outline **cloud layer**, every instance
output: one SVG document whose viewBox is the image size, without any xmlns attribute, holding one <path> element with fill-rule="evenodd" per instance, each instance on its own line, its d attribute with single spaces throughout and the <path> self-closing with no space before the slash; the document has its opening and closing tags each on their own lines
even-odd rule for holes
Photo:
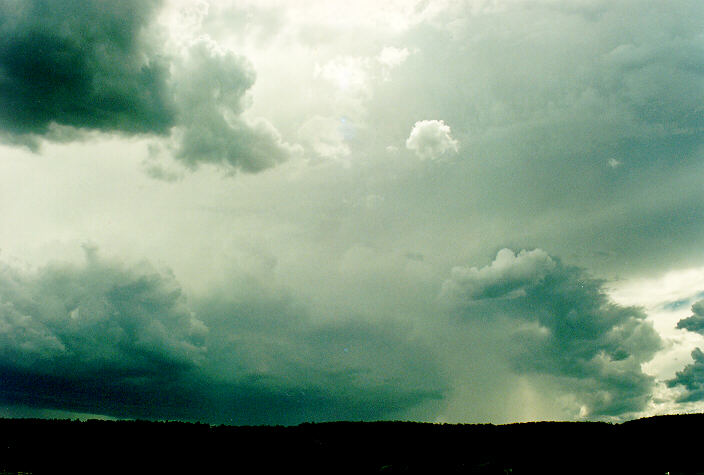
<svg viewBox="0 0 704 475">
<path fill-rule="evenodd" d="M 347 319 L 315 325 L 302 310 L 267 296 L 239 301 L 217 294 L 189 303 L 173 276 L 143 264 L 131 268 L 102 259 L 91 249 L 84 265 L 53 264 L 29 273 L 3 265 L 0 274 L 0 367 L 3 384 L 0 393 L 0 403 L 126 417 L 172 418 L 226 423 L 295 423 L 307 420 L 382 419 L 401 414 L 412 407 L 443 399 L 444 385 L 431 355 L 401 327 L 390 323 L 382 327 Z"/>
</svg>

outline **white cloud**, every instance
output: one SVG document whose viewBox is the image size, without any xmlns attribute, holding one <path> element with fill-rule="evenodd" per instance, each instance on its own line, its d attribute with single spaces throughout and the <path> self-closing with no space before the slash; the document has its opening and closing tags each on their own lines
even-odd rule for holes
<svg viewBox="0 0 704 475">
<path fill-rule="evenodd" d="M 377 60 L 380 64 L 389 68 L 393 68 L 403 63 L 407 59 L 410 54 L 409 50 L 406 48 L 401 49 L 393 47 L 384 47 L 377 57 Z"/>
<path fill-rule="evenodd" d="M 416 122 L 406 142 L 406 147 L 415 152 L 421 159 L 437 159 L 448 153 L 458 153 L 458 141 L 452 138 L 450 127 L 445 124 L 443 120 L 423 120 Z"/>
<path fill-rule="evenodd" d="M 310 148 L 316 155 L 322 158 L 339 159 L 350 155 L 350 149 L 348 145 L 345 141 L 344 129 L 346 125 L 345 118 L 339 119 L 328 117 L 315 116 L 304 123 L 297 132 L 303 144 Z"/>
<path fill-rule="evenodd" d="M 382 69 L 381 71 L 382 79 L 386 81 L 390 80 L 391 71 L 406 61 L 410 54 L 411 54 L 407 48 L 384 47 L 376 58 Z"/>
<path fill-rule="evenodd" d="M 334 84 L 339 90 L 349 92 L 358 92 L 366 89 L 368 80 L 368 75 L 367 71 L 369 66 L 367 58 L 357 57 L 338 57 L 322 65 L 316 65 L 314 77 L 319 77 Z"/>
</svg>

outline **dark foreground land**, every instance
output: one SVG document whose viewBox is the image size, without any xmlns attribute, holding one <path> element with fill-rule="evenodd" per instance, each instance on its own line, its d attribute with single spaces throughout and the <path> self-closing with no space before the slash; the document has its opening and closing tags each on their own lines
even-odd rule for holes
<svg viewBox="0 0 704 475">
<path fill-rule="evenodd" d="M 0 419 L 0 474 L 31 473 L 35 475 L 63 473 L 98 474 L 171 473 L 294 474 L 513 474 L 536 473 L 563 474 L 704 474 L 704 414 L 647 418 L 619 424 L 593 423 L 537 423 L 502 425 L 446 425 L 400 422 L 303 424 L 295 427 L 238 427 L 170 422 L 122 421 L 84 421 L 21 419 Z"/>
</svg>

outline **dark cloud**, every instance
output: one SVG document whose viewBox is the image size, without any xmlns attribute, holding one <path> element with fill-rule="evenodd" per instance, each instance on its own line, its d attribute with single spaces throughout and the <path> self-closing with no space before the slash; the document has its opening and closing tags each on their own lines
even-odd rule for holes
<svg viewBox="0 0 704 475">
<path fill-rule="evenodd" d="M 241 301 L 219 293 L 189 304 L 172 274 L 156 271 L 147 264 L 129 267 L 102 259 L 89 249 L 85 265 L 50 265 L 29 274 L 5 265 L 0 270 L 0 403 L 42 409 L 52 409 L 126 417 L 199 420 L 240 424 L 295 423 L 307 420 L 370 419 L 401 417 L 413 408 L 441 401 L 445 387 L 430 353 L 403 328 L 393 324 L 378 326 L 344 318 L 317 323 L 287 300 L 264 294 Z"/>
<path fill-rule="evenodd" d="M 10 134 L 47 134 L 53 123 L 81 128 L 130 133 L 167 133 L 175 120 L 175 110 L 167 88 L 168 66 L 145 42 L 142 33 L 161 1 L 154 0 L 132 0 L 110 3 L 94 0 L 36 0 L 20 1 L 10 0 L 0 3 L 0 127 Z"/>
<path fill-rule="evenodd" d="M 100 260 L 90 253 L 85 266 L 52 265 L 28 275 L 3 265 L 0 271 L 1 364 L 5 370 L 25 371 L 33 375 L 50 374 L 54 377 L 81 380 L 96 378 L 119 385 L 124 382 L 156 377 L 169 379 L 198 366 L 204 355 L 207 327 L 189 311 L 179 287 L 173 278 L 150 269 L 128 269 Z"/>
<path fill-rule="evenodd" d="M 97 0 L 13 0 L 0 3 L 0 133 L 6 142 L 38 148 L 40 137 L 56 141 L 74 140 L 79 136 L 65 129 L 144 134 L 175 135 L 175 156 L 192 169 L 204 162 L 222 165 L 233 171 L 257 172 L 286 160 L 295 149 L 283 141 L 275 128 L 263 119 L 249 120 L 241 116 L 249 104 L 245 93 L 254 84 L 255 74 L 246 59 L 222 51 L 204 39 L 192 44 L 185 58 L 174 58 L 160 55 L 159 37 L 149 29 L 160 0 L 132 0 L 110 4 Z"/>
<path fill-rule="evenodd" d="M 693 313 L 693 315 L 687 318 L 680 320 L 677 324 L 677 328 L 683 329 L 702 334 L 704 334 L 704 300 L 701 300 L 693 304 L 691 309 Z"/>
<path fill-rule="evenodd" d="M 289 420 L 378 419 L 401 416 L 416 406 L 427 404 L 435 407 L 443 399 L 447 386 L 438 368 L 436 359 L 423 342 L 412 336 L 411 329 L 393 322 L 369 322 L 352 315 L 327 315 L 323 322 L 314 323 L 305 308 L 286 297 L 256 288 L 248 290 L 246 297 L 234 298 L 226 293 L 214 294 L 194 302 L 194 306 L 210 327 L 208 371 L 224 384 L 249 385 L 256 381 L 260 390 L 270 388 L 286 394 L 291 401 L 299 401 L 297 408 L 285 417 Z M 257 404 L 259 417 L 269 420 L 268 412 L 280 410 L 284 414 L 282 402 L 268 406 Z"/>
<path fill-rule="evenodd" d="M 602 281 L 591 278 L 579 268 L 567 265 L 539 249 L 517 253 L 504 248 L 490 265 L 480 268 L 453 268 L 452 277 L 443 285 L 443 294 L 465 318 L 480 319 L 488 325 L 505 325 L 509 336 L 512 367 L 516 373 L 548 376 L 554 379 L 563 390 L 572 393 L 590 416 L 614 416 L 643 409 L 650 397 L 653 380 L 641 371 L 640 365 L 651 358 L 661 346 L 661 340 L 650 324 L 645 321 L 645 314 L 638 308 L 620 306 L 610 301 L 602 289 Z"/>
<path fill-rule="evenodd" d="M 693 362 L 689 364 L 681 371 L 677 372 L 675 377 L 667 382 L 668 387 L 683 386 L 686 390 L 685 394 L 678 398 L 678 402 L 691 402 L 704 400 L 704 352 L 699 348 L 695 348 L 691 354 Z"/>
<path fill-rule="evenodd" d="M 687 391 L 677 400 L 680 402 L 687 402 L 704 400 L 704 354 L 700 348 L 695 348 L 691 354 L 693 362 L 689 364 L 672 379 L 666 382 L 669 387 L 683 386 Z M 677 323 L 677 328 L 690 331 L 704 335 L 704 300 L 700 300 L 693 304 L 691 308 L 693 314 L 689 317 L 682 319 Z"/>
</svg>

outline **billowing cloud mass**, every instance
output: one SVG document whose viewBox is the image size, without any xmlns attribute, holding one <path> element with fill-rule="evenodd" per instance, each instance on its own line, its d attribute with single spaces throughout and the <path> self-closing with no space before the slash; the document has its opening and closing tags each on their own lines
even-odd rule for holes
<svg viewBox="0 0 704 475">
<path fill-rule="evenodd" d="M 641 371 L 641 364 L 649 360 L 663 344 L 651 324 L 645 321 L 645 314 L 637 308 L 620 306 L 610 301 L 603 291 L 601 281 L 591 278 L 578 268 L 566 265 L 539 249 L 515 253 L 503 248 L 492 263 L 482 268 L 455 267 L 450 278 L 443 285 L 443 296 L 449 300 L 463 318 L 479 319 L 487 325 L 505 325 L 512 347 L 509 352 L 514 371 L 520 374 L 544 375 L 555 379 L 560 388 L 574 395 L 583 415 L 596 416 L 610 416 L 643 410 L 648 402 L 654 379 Z"/>
<path fill-rule="evenodd" d="M 458 142 L 452 138 L 450 127 L 441 120 L 423 120 L 415 123 L 406 142 L 406 147 L 415 152 L 421 159 L 437 159 L 450 152 L 458 152 Z"/>
<path fill-rule="evenodd" d="M 34 0 L 22 1 L 9 0 L 0 3 L 0 122 L 0 126 L 5 133 L 21 138 L 29 134 L 44 135 L 49 133 L 53 124 L 82 128 L 131 133 L 167 133 L 175 121 L 174 105 L 167 87 L 168 63 L 151 48 L 143 31 L 153 18 L 159 1 L 130 0 L 112 4 L 89 0 L 45 1 Z"/>
<path fill-rule="evenodd" d="M 675 377 L 667 381 L 668 387 L 674 387 L 681 386 L 685 388 L 686 392 L 678 398 L 680 402 L 688 402 L 704 400 L 704 352 L 699 348 L 695 348 L 691 354 L 693 361 L 682 370 L 677 372 Z M 704 300 L 700 300 L 691 306 L 692 315 L 677 322 L 677 328 L 686 330 L 704 335 Z"/>
<path fill-rule="evenodd" d="M 704 300 L 700 300 L 692 305 L 691 309 L 693 313 L 690 317 L 680 320 L 677 324 L 677 328 L 699 333 L 704 335 Z"/>
<path fill-rule="evenodd" d="M 418 405 L 443 399 L 444 385 L 432 357 L 422 345 L 407 339 L 404 329 L 391 323 L 380 327 L 349 319 L 317 325 L 288 303 L 263 297 L 242 302 L 217 294 L 190 303 L 171 274 L 157 271 L 146 263 L 131 268 L 101 258 L 90 248 L 82 265 L 53 264 L 29 273 L 4 264 L 0 270 L 0 403 L 126 417 L 175 418 L 234 423 L 293 423 L 307 420 L 366 419 L 387 418 Z"/>
<path fill-rule="evenodd" d="M 279 134 L 273 126 L 264 119 L 252 120 L 241 117 L 247 106 L 246 91 L 254 84 L 255 74 L 247 60 L 225 51 L 218 51 L 217 45 L 199 39 L 190 49 L 175 78 L 175 98 L 179 112 L 178 135 L 180 139 L 175 156 L 194 168 L 200 163 L 210 163 L 224 165 L 228 168 L 248 172 L 258 172 L 286 160 L 295 149 L 291 146 L 283 143 Z"/>
<path fill-rule="evenodd" d="M 247 91 L 254 84 L 255 74 L 247 61 L 201 38 L 194 41 L 185 58 L 175 58 L 172 53 L 159 49 L 161 38 L 154 29 L 153 21 L 162 2 L 158 0 L 121 2 L 117 5 L 109 5 L 97 0 L 12 1 L 0 4 L 0 136 L 10 143 L 24 144 L 37 149 L 40 136 L 52 140 L 66 140 L 77 137 L 80 131 L 94 130 L 132 134 L 173 135 L 176 142 L 174 155 L 191 169 L 202 163 L 217 164 L 234 171 L 257 172 L 286 160 L 296 149 L 284 142 L 276 129 L 264 119 L 246 119 L 242 115 L 248 106 Z"/>
</svg>

